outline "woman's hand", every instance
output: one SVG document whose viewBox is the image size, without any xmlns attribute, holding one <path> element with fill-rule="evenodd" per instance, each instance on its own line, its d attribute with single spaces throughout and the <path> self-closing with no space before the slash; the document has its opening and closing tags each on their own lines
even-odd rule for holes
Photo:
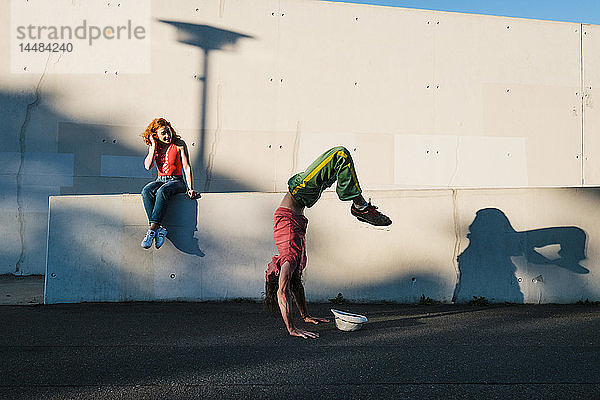
<svg viewBox="0 0 600 400">
<path fill-rule="evenodd" d="M 148 153 L 145 158 L 144 161 L 144 166 L 146 170 L 150 170 L 152 167 L 154 163 L 154 158 L 156 147 L 156 143 L 155 139 L 152 135 L 152 134 L 148 136 L 148 137 L 151 143 L 148 148 Z"/>
<path fill-rule="evenodd" d="M 192 189 L 188 189 L 187 194 L 190 199 L 195 199 L 200 197 L 200 193 Z"/>
</svg>

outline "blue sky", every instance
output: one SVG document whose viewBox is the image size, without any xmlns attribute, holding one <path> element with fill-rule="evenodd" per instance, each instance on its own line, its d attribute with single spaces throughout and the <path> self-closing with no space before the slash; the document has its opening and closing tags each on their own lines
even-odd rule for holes
<svg viewBox="0 0 600 400">
<path fill-rule="evenodd" d="M 525 18 L 586 23 L 600 25 L 600 0 L 479 0 L 342 0 L 328 0 L 341 2 L 367 4 L 391 6 L 446 11 L 494 15 Z"/>
</svg>

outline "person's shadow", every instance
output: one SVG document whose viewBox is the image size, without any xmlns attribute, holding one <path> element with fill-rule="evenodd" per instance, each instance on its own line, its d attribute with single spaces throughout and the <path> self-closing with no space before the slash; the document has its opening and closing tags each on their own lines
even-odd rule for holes
<svg viewBox="0 0 600 400">
<path fill-rule="evenodd" d="M 167 237 L 178 250 L 187 254 L 204 257 L 205 253 L 200 249 L 198 240 L 195 235 L 198 230 L 197 226 L 198 222 L 198 202 L 197 198 L 192 200 L 185 194 L 178 194 L 173 198 L 171 203 L 167 209 L 164 220 L 166 228 L 168 229 Z"/>
<path fill-rule="evenodd" d="M 521 303 L 525 300 L 515 274 L 516 268 L 510 256 L 524 256 L 529 264 L 552 265 L 580 274 L 586 274 L 590 271 L 578 263 L 585 258 L 586 233 L 581 229 L 573 226 L 544 228 L 520 232 L 515 231 L 505 214 L 501 210 L 494 208 L 486 208 L 478 211 L 474 220 L 469 227 L 469 246 L 458 256 L 459 278 L 454 291 L 453 300 L 458 302 L 472 300 L 474 296 L 481 296 L 491 300 Z M 560 245 L 557 258 L 548 258 L 536 250 L 551 245 Z"/>
</svg>

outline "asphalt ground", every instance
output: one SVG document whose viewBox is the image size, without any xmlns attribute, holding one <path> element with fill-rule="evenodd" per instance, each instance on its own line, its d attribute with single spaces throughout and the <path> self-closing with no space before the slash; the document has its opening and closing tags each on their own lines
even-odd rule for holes
<svg viewBox="0 0 600 400">
<path fill-rule="evenodd" d="M 496 305 L 485 307 L 462 305 L 441 305 L 347 304 L 333 307 L 366 315 L 370 321 L 357 332 L 341 332 L 331 323 L 306 328 L 319 332 L 320 338 L 313 340 L 289 337 L 280 318 L 266 314 L 259 303 L 117 303 L 20 306 L 0 305 L 0 399 L 213 399 L 278 398 L 357 399 L 376 398 L 427 399 L 600 399 L 600 307 L 595 305 Z M 329 316 L 332 304 L 312 304 L 308 306 L 314 316 Z"/>
</svg>

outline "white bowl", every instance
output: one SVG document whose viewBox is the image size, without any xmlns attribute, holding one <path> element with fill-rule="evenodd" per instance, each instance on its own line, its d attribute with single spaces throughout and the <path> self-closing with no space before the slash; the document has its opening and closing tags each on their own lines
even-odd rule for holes
<svg viewBox="0 0 600 400">
<path fill-rule="evenodd" d="M 335 321 L 337 328 L 343 331 L 355 331 L 361 328 L 363 323 L 367 322 L 367 318 L 362 315 L 354 314 L 338 310 L 332 309 L 331 310 L 335 317 Z"/>
</svg>

